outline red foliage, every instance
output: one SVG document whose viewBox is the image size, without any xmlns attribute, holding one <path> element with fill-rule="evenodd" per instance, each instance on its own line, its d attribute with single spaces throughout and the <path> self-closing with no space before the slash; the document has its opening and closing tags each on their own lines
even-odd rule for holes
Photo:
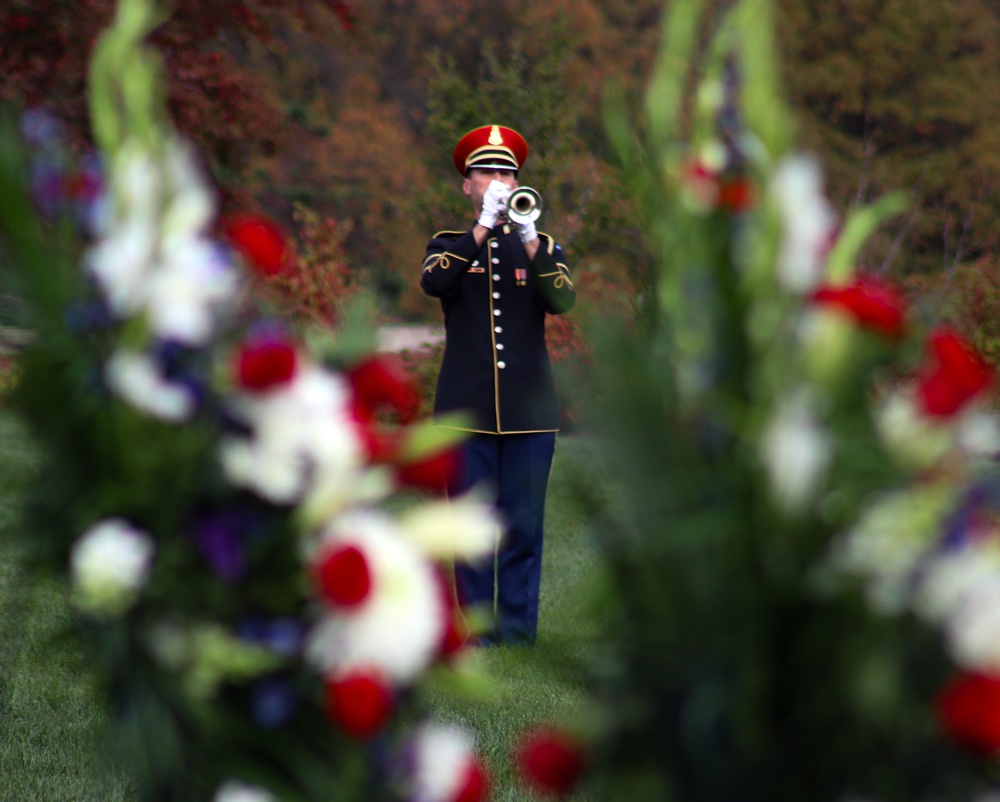
<svg viewBox="0 0 1000 802">
<path fill-rule="evenodd" d="M 341 0 L 332 0 L 331 7 L 338 18 L 342 27 L 346 30 L 352 30 L 357 20 L 357 16 L 353 9 L 346 3 Z"/>
<path fill-rule="evenodd" d="M 18 367 L 17 363 L 13 357 L 5 356 L 0 355 L 0 408 L 4 405 L 6 395 L 16 386 L 18 378 Z"/>
<path fill-rule="evenodd" d="M 351 272 L 344 257 L 343 244 L 351 230 L 350 225 L 320 214 L 301 205 L 296 205 L 293 217 L 298 227 L 300 246 L 295 255 L 280 273 L 267 278 L 262 290 L 284 308 L 289 315 L 307 325 L 333 326 L 337 323 L 341 310 L 350 302 L 356 290 L 351 281 Z"/>
<path fill-rule="evenodd" d="M 241 175 L 254 156 L 271 154 L 290 134 L 274 91 L 268 91 L 268 77 L 246 64 L 245 49 L 253 42 L 271 42 L 277 19 L 292 17 L 316 24 L 322 12 L 317 5 L 306 0 L 174 0 L 170 14 L 150 38 L 166 66 L 166 95 L 171 116 L 182 133 L 193 141 L 215 175 Z M 55 0 L 9 0 L 0 14 L 0 102 L 17 108 L 44 105 L 69 126 L 73 146 L 87 145 L 90 137 L 87 84 L 90 58 L 99 36 L 112 22 L 117 0 L 78 0 L 72 4 Z M 344 28 L 352 27 L 356 18 L 351 3 L 335 2 L 332 10 Z"/>
<path fill-rule="evenodd" d="M 418 418 L 431 416 L 433 409 L 433 401 L 443 353 L 443 343 L 438 343 L 429 348 L 409 349 L 401 352 L 398 356 L 401 367 L 406 373 L 416 388 L 420 401 L 420 407 L 417 414 Z"/>
</svg>

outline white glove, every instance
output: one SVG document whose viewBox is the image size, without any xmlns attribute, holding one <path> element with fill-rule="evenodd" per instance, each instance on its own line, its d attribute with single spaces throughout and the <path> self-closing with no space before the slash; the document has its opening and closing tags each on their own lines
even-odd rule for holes
<svg viewBox="0 0 1000 802">
<path fill-rule="evenodd" d="M 495 179 L 490 182 L 483 196 L 482 211 L 478 223 L 491 230 L 496 224 L 500 216 L 506 209 L 506 205 L 511 189 L 501 181 Z"/>
<path fill-rule="evenodd" d="M 535 225 L 533 221 L 528 221 L 518 226 L 517 232 L 522 243 L 528 243 L 538 238 L 538 237 Z"/>
</svg>

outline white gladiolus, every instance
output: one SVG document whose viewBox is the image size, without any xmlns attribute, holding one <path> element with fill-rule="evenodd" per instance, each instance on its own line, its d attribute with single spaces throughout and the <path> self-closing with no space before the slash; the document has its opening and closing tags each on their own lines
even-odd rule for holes
<svg viewBox="0 0 1000 802">
<path fill-rule="evenodd" d="M 114 353 L 105 365 L 105 378 L 111 390 L 137 409 L 161 420 L 177 422 L 190 418 L 195 410 L 196 400 L 190 389 L 181 384 L 172 383 L 163 376 L 155 360 L 147 354 L 120 349 Z"/>
<path fill-rule="evenodd" d="M 235 400 L 232 412 L 250 426 L 252 433 L 249 438 L 231 438 L 223 443 L 220 455 L 224 469 L 233 483 L 248 488 L 274 502 L 285 503 L 297 500 L 313 485 L 328 486 L 341 480 L 354 485 L 354 476 L 363 463 L 363 445 L 349 409 L 350 390 L 345 378 L 314 365 L 303 364 L 295 378 L 287 384 L 258 395 L 247 395 Z"/>
<path fill-rule="evenodd" d="M 154 545 L 151 537 L 122 519 L 112 518 L 100 521 L 84 533 L 73 547 L 71 554 L 71 572 L 80 606 L 91 612 L 113 614 L 122 612 L 131 605 L 148 579 L 154 551 Z"/>
<path fill-rule="evenodd" d="M 461 792 L 474 754 L 474 740 L 469 732 L 456 726 L 434 723 L 422 725 L 413 739 L 413 769 L 410 798 L 415 802 L 450 802 L 456 799 Z"/>
<path fill-rule="evenodd" d="M 159 217 L 162 200 L 167 188 L 163 168 L 157 155 L 152 152 L 145 143 L 137 139 L 133 139 L 121 146 L 111 167 L 109 176 L 113 202 L 114 218 L 138 220 L 153 223 Z"/>
<path fill-rule="evenodd" d="M 914 606 L 917 613 L 928 620 L 938 623 L 954 615 L 965 599 L 977 586 L 994 581 L 1000 576 L 1000 552 L 995 547 L 983 548 L 975 543 L 953 549 L 932 558 L 924 570 L 918 586 Z"/>
<path fill-rule="evenodd" d="M 377 502 L 389 496 L 396 487 L 393 468 L 386 465 L 374 465 L 348 471 L 338 471 L 328 470 L 316 473 L 312 477 L 312 481 L 299 505 L 300 514 L 304 528 L 313 531 L 321 529 L 347 508 Z"/>
<path fill-rule="evenodd" d="M 794 514 L 802 511 L 812 502 L 823 485 L 833 454 L 833 442 L 829 433 L 816 417 L 808 393 L 799 392 L 781 405 L 764 433 L 762 441 L 762 456 L 776 504 L 786 512 Z"/>
<path fill-rule="evenodd" d="M 175 139 L 167 149 L 164 158 L 164 167 L 172 185 L 172 196 L 163 214 L 162 228 L 166 242 L 175 238 L 201 235 L 208 230 L 214 219 L 216 211 L 215 197 L 204 178 L 204 173 L 197 165 L 194 154 L 188 144 Z"/>
<path fill-rule="evenodd" d="M 876 424 L 879 435 L 889 451 L 903 465 L 908 467 L 923 468 L 931 467 L 939 463 L 955 445 L 955 430 L 952 422 L 934 420 L 923 414 L 918 407 L 912 390 L 896 390 L 884 398 L 876 412 Z"/>
<path fill-rule="evenodd" d="M 205 344 L 212 336 L 217 306 L 234 296 L 237 288 L 235 275 L 206 236 L 215 212 L 215 200 L 185 143 L 174 141 L 161 154 L 150 151 L 141 143 L 128 143 L 111 167 L 108 212 L 100 240 L 85 255 L 85 267 L 96 279 L 113 313 L 121 319 L 146 313 L 154 336 L 195 346 Z"/>
<path fill-rule="evenodd" d="M 786 290 L 801 294 L 808 292 L 819 284 L 824 275 L 826 251 L 830 243 L 836 221 L 834 210 L 824 194 L 823 175 L 819 160 L 813 156 L 798 154 L 787 158 L 778 165 L 772 180 L 771 190 L 779 210 L 783 226 L 783 237 L 778 255 L 777 270 L 778 281 Z"/>
<path fill-rule="evenodd" d="M 433 558 L 447 559 L 456 557 L 466 560 L 492 554 L 495 548 L 500 528 L 500 524 L 495 507 L 484 497 L 473 491 L 449 500 L 429 501 L 406 513 L 400 520 L 403 535 Z"/>
<path fill-rule="evenodd" d="M 858 332 L 857 325 L 840 311 L 813 305 L 804 309 L 800 319 L 797 332 L 801 343 L 807 375 L 813 380 L 825 387 L 835 387 L 844 380 L 845 373 L 853 370 Z"/>
<path fill-rule="evenodd" d="M 300 496 L 309 474 L 309 464 L 303 455 L 278 443 L 256 441 L 245 438 L 228 438 L 220 444 L 220 460 L 224 471 L 233 484 L 251 489 L 263 498 L 275 504 L 285 504 L 293 502 Z"/>
<path fill-rule="evenodd" d="M 939 535 L 944 518 L 954 507 L 956 500 L 954 489 L 946 484 L 921 486 L 886 494 L 872 503 L 862 514 L 855 525 L 839 543 L 834 556 L 835 566 L 846 573 L 862 577 L 867 580 L 867 592 L 872 607 L 894 615 L 909 607 L 914 590 L 912 580 L 929 548 L 933 548 Z"/>
<path fill-rule="evenodd" d="M 119 317 L 134 315 L 142 309 L 146 300 L 146 282 L 153 263 L 156 244 L 155 235 L 155 222 L 148 220 L 132 220 L 115 227 L 110 235 L 96 244 L 84 257 L 84 266 L 96 279 L 113 314 Z"/>
<path fill-rule="evenodd" d="M 174 243 L 164 249 L 162 259 L 147 282 L 148 300 L 147 310 L 151 329 L 160 339 L 177 341 L 189 345 L 204 345 L 212 336 L 217 309 L 236 293 L 237 281 L 236 274 L 224 260 L 218 247 L 206 239 L 187 238 Z"/>
<path fill-rule="evenodd" d="M 959 416 L 956 433 L 957 443 L 962 452 L 972 457 L 994 458 L 1000 451 L 1000 419 L 996 414 L 980 410 L 976 410 L 967 414 Z"/>
<path fill-rule="evenodd" d="M 970 670 L 979 671 L 995 675 L 1000 674 L 1000 575 L 979 583 L 970 592 L 966 593 L 961 604 L 945 622 L 945 634 L 952 656 L 958 664 Z"/>
<path fill-rule="evenodd" d="M 445 631 L 446 613 L 438 582 L 431 565 L 415 546 L 402 537 L 391 518 L 374 512 L 358 510 L 344 515 L 322 535 L 317 554 L 330 546 L 354 546 L 364 555 L 370 572 L 371 588 L 368 598 L 348 611 L 328 613 L 311 631 L 306 647 L 307 658 L 325 675 L 340 675 L 354 670 L 367 671 L 377 669 L 400 685 L 412 681 L 433 662 Z"/>
<path fill-rule="evenodd" d="M 268 790 L 260 786 L 248 784 L 238 780 L 228 780 L 219 787 L 213 797 L 212 802 L 278 802 L 278 798 Z"/>
</svg>

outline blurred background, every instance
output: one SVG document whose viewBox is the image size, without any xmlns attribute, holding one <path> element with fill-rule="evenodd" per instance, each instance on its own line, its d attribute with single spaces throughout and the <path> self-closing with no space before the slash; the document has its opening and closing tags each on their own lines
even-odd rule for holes
<svg viewBox="0 0 1000 802">
<path fill-rule="evenodd" d="M 627 306 L 649 278 L 653 263 L 604 134 L 601 97 L 613 87 L 628 98 L 641 97 L 657 54 L 664 3 L 659 0 L 575 0 L 476 2 L 468 0 L 177 0 L 154 40 L 165 60 L 171 113 L 182 131 L 194 140 L 228 206 L 261 208 L 293 230 L 301 246 L 346 285 L 374 289 L 383 322 L 438 322 L 439 309 L 419 291 L 417 266 L 430 233 L 467 224 L 468 208 L 449 157 L 457 136 L 472 127 L 493 120 L 521 129 L 532 149 L 520 182 L 541 190 L 547 208 L 539 227 L 554 234 L 570 256 L 583 295 Z M 775 24 L 787 97 L 798 118 L 798 144 L 819 153 L 826 167 L 830 199 L 841 214 L 895 189 L 908 193 L 909 208 L 882 224 L 861 255 L 860 269 L 902 282 L 925 302 L 947 302 L 961 309 L 954 316 L 990 360 L 998 358 L 996 261 L 1000 226 L 1000 110 L 998 82 L 1000 7 L 986 0 L 779 0 Z M 0 6 L 0 102 L 19 108 L 42 105 L 66 123 L 78 148 L 90 141 L 85 84 L 90 48 L 113 14 L 113 0 L 5 0 Z M 715 0 L 701 22 L 705 43 L 729 2 Z M 0 300 L 0 324 L 17 312 L 13 300 Z M 296 289 L 300 296 L 328 291 L 322 285 Z"/>
</svg>

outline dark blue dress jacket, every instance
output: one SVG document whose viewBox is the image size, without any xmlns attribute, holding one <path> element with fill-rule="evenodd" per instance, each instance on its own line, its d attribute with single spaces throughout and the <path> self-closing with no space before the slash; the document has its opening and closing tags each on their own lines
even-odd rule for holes
<svg viewBox="0 0 1000 802">
<path fill-rule="evenodd" d="M 559 430 L 559 417 L 554 380 L 545 340 L 545 315 L 567 312 L 575 304 L 575 292 L 562 250 L 549 235 L 539 233 L 541 244 L 533 261 L 529 261 L 517 233 L 503 223 L 493 230 L 481 249 L 471 232 L 441 231 L 428 244 L 420 283 L 425 293 L 441 300 L 447 338 L 435 397 L 435 416 L 457 411 L 469 412 L 474 418 L 466 430 L 492 434 L 528 433 Z"/>
</svg>

